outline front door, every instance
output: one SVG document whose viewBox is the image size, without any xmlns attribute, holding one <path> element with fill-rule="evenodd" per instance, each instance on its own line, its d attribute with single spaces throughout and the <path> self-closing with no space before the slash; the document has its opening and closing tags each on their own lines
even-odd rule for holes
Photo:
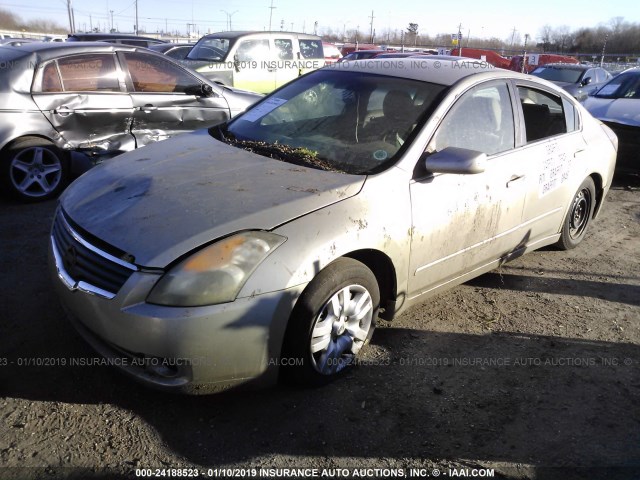
<svg viewBox="0 0 640 480">
<path fill-rule="evenodd" d="M 185 69 L 160 56 L 141 52 L 120 52 L 123 63 L 129 73 L 128 84 L 134 109 L 131 131 L 135 138 L 138 147 L 171 137 L 177 134 L 211 126 L 224 122 L 230 117 L 229 108 L 225 98 L 221 95 L 207 96 L 194 94 L 189 90 L 200 85 L 201 81 L 192 75 Z"/>
<path fill-rule="evenodd" d="M 482 152 L 488 155 L 488 161 L 484 172 L 476 174 L 418 174 L 410 185 L 413 224 L 411 246 L 409 289 L 412 299 L 449 282 L 454 282 L 465 273 L 481 268 L 491 262 L 514 253 L 527 241 L 525 232 L 520 229 L 526 188 L 519 163 L 514 160 L 515 134 L 513 110 L 509 88 L 505 82 L 490 82 L 475 87 L 464 94 L 447 113 L 427 148 L 428 153 L 438 152 L 449 146 Z"/>
</svg>

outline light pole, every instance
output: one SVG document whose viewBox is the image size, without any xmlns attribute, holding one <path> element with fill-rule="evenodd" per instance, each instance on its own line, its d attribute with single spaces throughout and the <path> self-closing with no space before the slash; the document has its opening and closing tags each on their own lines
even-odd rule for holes
<svg viewBox="0 0 640 480">
<path fill-rule="evenodd" d="M 227 17 L 227 22 L 229 31 L 233 30 L 232 29 L 232 24 L 231 20 L 233 15 L 238 12 L 238 10 L 234 11 L 235 12 L 230 13 L 224 10 L 220 10 L 225 13 Z"/>
</svg>

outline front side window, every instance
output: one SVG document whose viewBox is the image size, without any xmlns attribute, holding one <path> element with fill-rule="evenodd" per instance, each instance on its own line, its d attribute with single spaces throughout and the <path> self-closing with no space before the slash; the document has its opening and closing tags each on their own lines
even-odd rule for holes
<svg viewBox="0 0 640 480">
<path fill-rule="evenodd" d="M 134 92 L 173 93 L 183 93 L 186 88 L 197 84 L 198 81 L 181 68 L 167 60 L 160 57 L 147 55 L 137 52 L 125 52 L 123 55 L 130 74 Z"/>
<path fill-rule="evenodd" d="M 79 55 L 62 58 L 47 64 L 42 72 L 41 87 L 41 92 L 120 92 L 120 87 L 115 62 L 113 55 L 91 54 L 93 55 Z"/>
<path fill-rule="evenodd" d="M 243 40 L 238 46 L 236 53 L 238 61 L 243 62 L 249 62 L 253 61 L 258 62 L 264 61 L 270 59 L 270 51 L 269 42 L 266 38 L 262 40 Z"/>
<path fill-rule="evenodd" d="M 485 85 L 481 85 L 464 94 L 453 106 L 444 119 L 427 149 L 430 152 L 442 151 L 445 147 L 457 147 L 476 151 L 491 155 L 503 152 L 514 148 L 515 142 L 515 134 L 513 114 L 509 92 L 507 85 L 503 83 Z"/>
<path fill-rule="evenodd" d="M 219 138 L 230 144 L 272 158 L 322 169 L 361 174 L 380 170 L 393 163 L 399 151 L 413 139 L 412 135 L 446 87 L 419 81 L 371 74 L 327 70 L 314 72 L 283 88 L 231 122 L 226 129 L 218 131 Z"/>
<path fill-rule="evenodd" d="M 562 99 L 558 96 L 528 87 L 520 86 L 518 90 L 523 113 L 526 132 L 526 140 L 528 144 L 532 142 L 568 132 L 565 113 L 563 107 Z"/>
</svg>

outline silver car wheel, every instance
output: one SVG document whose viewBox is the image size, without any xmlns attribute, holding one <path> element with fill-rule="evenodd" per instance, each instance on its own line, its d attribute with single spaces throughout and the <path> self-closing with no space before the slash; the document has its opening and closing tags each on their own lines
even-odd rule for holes
<svg viewBox="0 0 640 480">
<path fill-rule="evenodd" d="M 10 163 L 9 172 L 11 182 L 19 194 L 29 197 L 36 198 L 45 196 L 50 194 L 58 188 L 62 179 L 63 168 L 61 158 L 51 149 L 39 146 L 25 148 L 15 155 Z"/>
<path fill-rule="evenodd" d="M 373 319 L 374 307 L 370 293 L 366 288 L 360 285 L 355 284 L 344 287 L 333 295 L 322 308 L 315 321 L 311 336 L 310 348 L 313 365 L 316 371 L 324 375 L 333 375 L 352 363 L 358 353 L 368 338 Z"/>
</svg>

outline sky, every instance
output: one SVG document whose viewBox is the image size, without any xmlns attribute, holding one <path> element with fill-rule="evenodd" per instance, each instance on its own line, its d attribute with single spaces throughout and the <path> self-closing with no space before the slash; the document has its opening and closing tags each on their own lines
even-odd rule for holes
<svg viewBox="0 0 640 480">
<path fill-rule="evenodd" d="M 401 8 L 393 8 L 396 4 L 387 0 L 348 1 L 342 0 L 323 0 L 311 3 L 298 0 L 247 0 L 243 1 L 197 0 L 138 0 L 139 23 L 147 32 L 178 31 L 184 34 L 188 28 L 201 34 L 229 30 L 229 19 L 233 30 L 266 30 L 271 20 L 271 30 L 289 30 L 313 33 L 315 22 L 319 32 L 330 29 L 339 34 L 359 29 L 361 39 L 368 38 L 371 28 L 371 16 L 373 11 L 373 26 L 380 44 L 383 31 L 406 29 L 410 22 L 418 24 L 418 33 L 431 35 L 457 33 L 459 24 L 464 37 L 510 39 L 515 31 L 521 38 L 528 33 L 535 41 L 539 36 L 541 26 L 548 25 L 553 27 L 568 26 L 570 30 L 608 24 L 613 17 L 623 17 L 626 22 L 640 23 L 640 8 L 635 0 L 612 0 L 591 4 L 582 0 L 540 0 L 525 3 L 503 0 L 458 0 L 454 2 L 430 2 L 404 1 Z M 112 11 L 114 24 L 121 33 L 133 31 L 135 20 L 135 0 L 72 0 L 77 31 L 99 26 L 104 31 L 108 31 Z M 0 7 L 8 10 L 25 20 L 44 19 L 55 21 L 68 28 L 67 0 L 2 0 Z"/>
</svg>

